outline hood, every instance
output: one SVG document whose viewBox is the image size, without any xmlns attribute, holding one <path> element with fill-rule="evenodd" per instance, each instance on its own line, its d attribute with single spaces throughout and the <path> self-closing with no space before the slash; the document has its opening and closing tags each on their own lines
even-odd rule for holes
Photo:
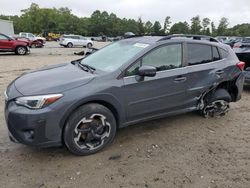
<svg viewBox="0 0 250 188">
<path fill-rule="evenodd" d="M 65 64 L 62 64 L 50 66 L 44 68 L 36 71 L 25 74 L 16 79 L 14 83 L 18 91 L 24 95 L 31 95 L 50 94 L 54 94 L 58 93 L 86 84 L 92 80 L 96 76 L 79 68 L 75 65 L 68 63 Z"/>
</svg>

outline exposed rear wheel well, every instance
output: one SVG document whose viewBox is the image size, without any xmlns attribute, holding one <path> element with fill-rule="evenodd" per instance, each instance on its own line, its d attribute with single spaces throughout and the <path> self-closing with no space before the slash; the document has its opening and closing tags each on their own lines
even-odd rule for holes
<svg viewBox="0 0 250 188">
<path fill-rule="evenodd" d="M 236 101 L 237 96 L 238 94 L 238 90 L 235 84 L 235 80 L 231 81 L 228 81 L 220 83 L 216 88 L 217 89 L 223 89 L 227 90 L 231 97 L 232 101 Z"/>
</svg>

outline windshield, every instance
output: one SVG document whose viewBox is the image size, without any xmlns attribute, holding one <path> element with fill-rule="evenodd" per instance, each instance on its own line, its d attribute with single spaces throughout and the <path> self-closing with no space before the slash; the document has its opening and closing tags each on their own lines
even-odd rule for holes
<svg viewBox="0 0 250 188">
<path fill-rule="evenodd" d="M 149 46 L 149 44 L 137 43 L 133 43 L 126 41 L 120 41 L 109 45 L 87 57 L 81 61 L 81 64 L 85 64 L 97 69 L 108 72 L 111 72 L 117 69 L 140 52 L 145 48 Z"/>
</svg>

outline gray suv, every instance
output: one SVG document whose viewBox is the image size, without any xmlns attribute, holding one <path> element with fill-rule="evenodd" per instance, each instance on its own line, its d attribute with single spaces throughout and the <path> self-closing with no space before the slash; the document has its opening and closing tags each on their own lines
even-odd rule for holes
<svg viewBox="0 0 250 188">
<path fill-rule="evenodd" d="M 5 115 L 10 137 L 12 141 L 34 146 L 44 147 L 66 145 L 70 152 L 79 155 L 85 155 L 92 154 L 102 149 L 112 142 L 118 128 L 144 121 L 198 110 L 204 117 L 219 117 L 225 115 L 228 111 L 230 102 L 240 101 L 245 76 L 242 72 L 245 63 L 240 62 L 229 46 L 219 43 L 199 39 L 180 37 L 166 37 L 151 36 L 146 37 L 135 37 L 119 41 L 111 44 L 85 58 L 68 63 L 51 66 L 22 75 L 13 81 L 7 88 L 6 95 Z"/>
</svg>

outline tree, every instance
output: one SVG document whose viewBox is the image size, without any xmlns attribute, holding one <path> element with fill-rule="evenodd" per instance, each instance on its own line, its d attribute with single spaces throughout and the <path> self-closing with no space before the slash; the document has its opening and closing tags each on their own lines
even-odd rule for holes
<svg viewBox="0 0 250 188">
<path fill-rule="evenodd" d="M 201 25 L 201 21 L 199 16 L 196 16 L 192 18 L 191 21 L 191 34 L 200 34 L 201 32 L 202 26 Z"/>
<path fill-rule="evenodd" d="M 155 21 L 153 27 L 153 34 L 156 35 L 161 35 L 161 27 L 162 29 L 160 22 L 159 21 Z"/>
<path fill-rule="evenodd" d="M 215 25 L 213 21 L 211 23 L 211 30 L 212 36 L 216 36 L 217 31 Z"/>
<path fill-rule="evenodd" d="M 170 22 L 171 17 L 169 16 L 168 15 L 165 19 L 164 24 L 164 34 L 165 34 L 169 33 L 171 21 Z"/>
<path fill-rule="evenodd" d="M 189 26 L 187 22 L 177 22 L 179 23 L 175 23 L 170 29 L 170 33 L 173 34 L 186 34 L 190 33 L 190 31 Z"/>
<path fill-rule="evenodd" d="M 222 17 L 219 22 L 218 28 L 217 31 L 217 35 L 221 35 L 220 36 L 228 34 L 227 33 L 227 28 L 229 24 L 228 19 L 224 17 Z"/>
<path fill-rule="evenodd" d="M 138 20 L 138 29 L 139 35 L 143 35 L 145 33 L 145 29 L 144 24 L 142 21 L 141 17 L 139 17 Z"/>
<path fill-rule="evenodd" d="M 153 24 L 149 21 L 148 20 L 145 24 L 145 30 L 147 34 L 151 34 L 153 30 Z"/>
<path fill-rule="evenodd" d="M 208 27 L 210 24 L 211 20 L 208 18 L 204 18 L 202 21 L 203 30 L 203 34 L 207 34 L 206 35 L 209 33 L 210 35 L 210 31 Z"/>
</svg>

